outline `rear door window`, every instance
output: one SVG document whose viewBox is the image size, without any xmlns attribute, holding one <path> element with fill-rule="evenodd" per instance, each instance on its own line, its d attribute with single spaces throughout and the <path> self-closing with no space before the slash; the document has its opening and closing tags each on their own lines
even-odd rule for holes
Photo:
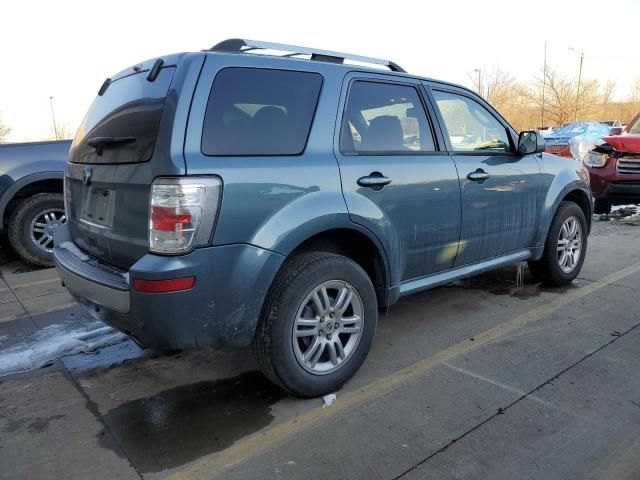
<svg viewBox="0 0 640 480">
<path fill-rule="evenodd" d="M 70 160 L 75 163 L 110 164 L 146 162 L 152 155 L 166 97 L 175 71 L 175 67 L 164 67 L 154 81 L 147 81 L 147 71 L 126 76 L 113 81 L 102 95 L 97 96 L 84 118 L 78 130 L 71 149 Z"/>
<path fill-rule="evenodd" d="M 201 148 L 204 155 L 230 156 L 300 155 L 305 149 L 322 84 L 322 76 L 317 73 L 294 71 L 247 68 L 225 68 L 218 73 L 214 81 L 209 98 L 204 123 Z"/>
<path fill-rule="evenodd" d="M 436 150 L 426 114 L 416 89 L 412 86 L 370 81 L 354 81 L 351 86 L 343 119 L 340 142 L 342 153 L 348 155 L 407 155 Z"/>
</svg>

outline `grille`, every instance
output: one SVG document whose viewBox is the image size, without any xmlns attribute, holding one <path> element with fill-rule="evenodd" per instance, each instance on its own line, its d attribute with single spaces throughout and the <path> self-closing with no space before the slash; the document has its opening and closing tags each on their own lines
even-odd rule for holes
<svg viewBox="0 0 640 480">
<path fill-rule="evenodd" d="M 618 174 L 635 174 L 640 175 L 640 156 L 635 157 L 623 157 L 618 159 L 616 168 Z"/>
</svg>

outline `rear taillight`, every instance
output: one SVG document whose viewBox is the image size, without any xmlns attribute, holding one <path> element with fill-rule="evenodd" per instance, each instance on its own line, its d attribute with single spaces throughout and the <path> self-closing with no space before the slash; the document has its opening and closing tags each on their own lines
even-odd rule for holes
<svg viewBox="0 0 640 480">
<path fill-rule="evenodd" d="M 185 253 L 195 247 L 208 244 L 216 217 L 219 202 L 221 187 L 221 180 L 217 177 L 190 177 L 186 178 L 159 178 L 154 181 L 151 188 L 149 218 L 149 246 L 151 252 L 170 254 Z"/>
</svg>

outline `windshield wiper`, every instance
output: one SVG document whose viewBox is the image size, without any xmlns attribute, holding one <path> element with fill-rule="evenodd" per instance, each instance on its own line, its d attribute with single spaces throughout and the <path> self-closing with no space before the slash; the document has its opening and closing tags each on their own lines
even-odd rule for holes
<svg viewBox="0 0 640 480">
<path fill-rule="evenodd" d="M 120 145 L 126 144 L 134 142 L 137 138 L 130 136 L 122 136 L 118 137 L 114 136 L 109 137 L 105 136 L 106 137 L 94 137 L 87 140 L 86 142 L 89 146 L 94 147 L 97 155 L 101 156 L 105 147 L 109 146 Z"/>
</svg>

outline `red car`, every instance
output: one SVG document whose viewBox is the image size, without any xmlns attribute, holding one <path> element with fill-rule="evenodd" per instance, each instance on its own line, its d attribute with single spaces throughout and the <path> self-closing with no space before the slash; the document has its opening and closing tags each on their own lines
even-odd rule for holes
<svg viewBox="0 0 640 480">
<path fill-rule="evenodd" d="M 598 146 L 588 153 L 584 161 L 590 175 L 592 193 L 595 199 L 594 213 L 609 213 L 612 206 L 631 203 L 640 203 L 640 115 L 639 113 L 619 135 L 608 136 L 603 138 L 606 143 Z M 617 129 L 612 129 L 612 134 Z"/>
</svg>

